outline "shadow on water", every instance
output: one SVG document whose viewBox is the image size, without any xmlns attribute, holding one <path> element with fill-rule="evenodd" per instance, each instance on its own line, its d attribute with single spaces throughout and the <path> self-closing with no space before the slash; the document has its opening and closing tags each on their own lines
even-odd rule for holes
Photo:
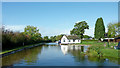
<svg viewBox="0 0 120 68">
<path fill-rule="evenodd" d="M 16 65 L 21 66 L 19 65 L 24 66 L 29 66 L 27 65 L 36 66 L 57 66 L 55 65 L 60 66 L 105 66 L 110 65 L 108 66 L 112 65 L 113 66 L 118 64 L 118 59 L 107 57 L 93 57 L 89 56 L 89 57 L 84 53 L 88 50 L 87 49 L 89 46 L 72 45 L 57 45 L 53 44 L 49 43 L 51 44 L 46 43 L 48 44 L 37 46 L 39 47 L 35 47 L 21 51 L 10 55 L 6 56 L 2 58 L 2 66 L 14 66 Z"/>
</svg>

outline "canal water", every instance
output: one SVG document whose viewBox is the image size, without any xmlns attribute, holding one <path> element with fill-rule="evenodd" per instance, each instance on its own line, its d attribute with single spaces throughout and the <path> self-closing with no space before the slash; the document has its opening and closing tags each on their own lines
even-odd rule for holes
<svg viewBox="0 0 120 68">
<path fill-rule="evenodd" d="M 90 46 L 73 45 L 57 45 L 54 43 L 48 43 L 44 45 L 42 45 L 28 49 L 24 50 L 21 51 L 7 56 L 4 56 L 2 59 L 2 65 L 5 66 L 114 66 L 118 65 L 118 59 L 112 58 L 108 58 L 92 57 L 87 57 L 89 56 L 82 54 L 88 50 L 86 49 Z"/>
</svg>

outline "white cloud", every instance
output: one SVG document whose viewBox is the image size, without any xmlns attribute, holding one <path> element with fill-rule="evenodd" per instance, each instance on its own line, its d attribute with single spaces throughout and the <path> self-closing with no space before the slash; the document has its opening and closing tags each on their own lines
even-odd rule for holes
<svg viewBox="0 0 120 68">
<path fill-rule="evenodd" d="M 25 25 L 4 25 L 5 29 L 15 31 L 23 32 L 25 27 Z"/>
</svg>

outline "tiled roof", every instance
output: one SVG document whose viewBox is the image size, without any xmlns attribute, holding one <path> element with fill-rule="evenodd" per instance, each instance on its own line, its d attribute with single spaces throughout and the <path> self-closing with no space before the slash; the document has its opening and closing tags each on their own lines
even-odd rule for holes
<svg viewBox="0 0 120 68">
<path fill-rule="evenodd" d="M 67 36 L 66 34 L 67 39 L 81 39 L 76 35 L 69 35 Z"/>
</svg>

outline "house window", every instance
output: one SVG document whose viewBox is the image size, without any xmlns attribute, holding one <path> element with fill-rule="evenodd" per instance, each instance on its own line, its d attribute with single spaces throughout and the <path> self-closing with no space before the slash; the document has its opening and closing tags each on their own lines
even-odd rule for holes
<svg viewBox="0 0 120 68">
<path fill-rule="evenodd" d="M 75 42 L 75 39 L 73 39 L 73 42 Z"/>
<path fill-rule="evenodd" d="M 69 41 L 70 43 L 70 40 Z"/>
<path fill-rule="evenodd" d="M 79 40 L 78 41 L 79 43 Z"/>
<path fill-rule="evenodd" d="M 65 42 L 65 39 L 62 41 Z"/>
</svg>

